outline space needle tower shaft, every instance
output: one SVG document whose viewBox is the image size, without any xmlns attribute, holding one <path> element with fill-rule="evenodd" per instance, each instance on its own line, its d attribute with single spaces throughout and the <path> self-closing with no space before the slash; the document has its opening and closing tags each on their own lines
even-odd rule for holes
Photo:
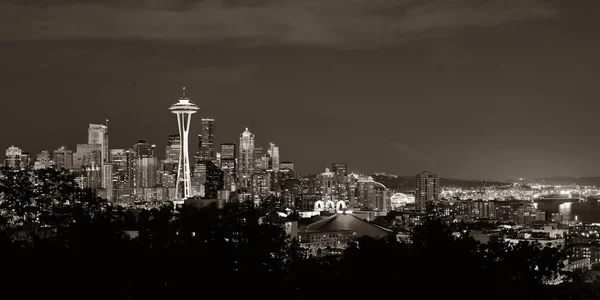
<svg viewBox="0 0 600 300">
<path fill-rule="evenodd" d="M 176 186 L 176 204 L 181 204 L 186 199 L 192 196 L 191 187 L 191 175 L 189 157 L 189 145 L 188 140 L 191 121 L 191 116 L 199 110 L 199 107 L 189 101 L 186 95 L 186 90 L 184 86 L 183 93 L 178 102 L 174 104 L 169 108 L 171 112 L 177 115 L 177 122 L 180 138 L 180 150 Z"/>
</svg>

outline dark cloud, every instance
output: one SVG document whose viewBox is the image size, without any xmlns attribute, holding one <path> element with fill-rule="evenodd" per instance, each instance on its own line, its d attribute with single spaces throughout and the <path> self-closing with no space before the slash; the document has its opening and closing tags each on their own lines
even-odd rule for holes
<svg viewBox="0 0 600 300">
<path fill-rule="evenodd" d="M 71 38 L 132 38 L 205 42 L 217 40 L 252 40 L 254 44 L 268 45 L 293 44 L 361 48 L 374 48 L 399 42 L 420 32 L 466 26 L 493 26 L 513 21 L 553 17 L 557 8 L 546 1 L 536 0 L 507 1 L 503 0 L 448 0 L 444 1 L 386 0 L 231 0 L 175 1 L 161 0 L 127 1 L 74 1 L 70 0 L 50 1 L 28 1 L 6 1 L 0 4 L 0 32 L 4 39 Z"/>
<path fill-rule="evenodd" d="M 348 162 L 352 170 L 414 174 L 427 169 L 447 177 L 481 178 L 538 177 L 558 175 L 597 175 L 600 163 L 596 113 L 599 109 L 597 80 L 600 76 L 598 0 L 429 0 L 283 0 L 257 1 L 27 0 L 0 0 L 0 56 L 4 58 L 0 74 L 3 87 L 0 91 L 0 150 L 13 144 L 35 154 L 43 149 L 52 150 L 64 143 L 73 150 L 76 143 L 86 142 L 87 123 L 111 119 L 111 148 L 131 147 L 140 137 L 164 147 L 168 135 L 176 131 L 174 117 L 167 109 L 179 96 L 182 86 L 186 86 L 192 101 L 202 107 L 198 117 L 214 117 L 217 121 L 215 138 L 220 142 L 235 142 L 246 126 L 257 136 L 257 146 L 273 142 L 280 146 L 282 159 L 294 161 L 300 173 L 315 173 L 335 161 Z M 192 135 L 199 133 L 199 123 L 192 120 Z"/>
</svg>

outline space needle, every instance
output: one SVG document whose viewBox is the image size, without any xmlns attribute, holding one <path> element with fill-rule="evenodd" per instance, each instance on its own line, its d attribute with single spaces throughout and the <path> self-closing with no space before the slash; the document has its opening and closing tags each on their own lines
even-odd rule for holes
<svg viewBox="0 0 600 300">
<path fill-rule="evenodd" d="M 191 176 L 189 158 L 188 138 L 191 119 L 191 115 L 195 113 L 199 110 L 199 107 L 189 101 L 186 95 L 186 90 L 183 86 L 183 93 L 178 102 L 174 104 L 169 108 L 171 112 L 177 115 L 177 119 L 180 138 L 180 150 L 176 186 L 176 198 L 174 202 L 176 204 L 183 204 L 183 201 L 191 196 Z M 182 185 L 183 191 L 179 192 Z"/>
</svg>

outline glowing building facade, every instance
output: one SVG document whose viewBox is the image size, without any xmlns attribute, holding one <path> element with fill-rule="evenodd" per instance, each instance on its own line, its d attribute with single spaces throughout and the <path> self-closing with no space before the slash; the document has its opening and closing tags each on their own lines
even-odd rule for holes
<svg viewBox="0 0 600 300">
<path fill-rule="evenodd" d="M 199 137 L 198 160 L 203 161 L 211 161 L 214 163 L 216 160 L 216 155 L 214 145 L 214 119 L 208 118 L 201 118 L 201 131 Z"/>
<path fill-rule="evenodd" d="M 254 172 L 255 168 L 254 153 L 255 147 L 255 137 L 247 128 L 240 136 L 239 150 L 238 175 L 239 187 L 248 189 L 250 185 L 251 177 Z"/>
<path fill-rule="evenodd" d="M 88 144 L 96 144 L 100 145 L 101 155 L 101 163 L 105 163 L 109 161 L 108 134 L 108 127 L 104 125 L 94 124 L 89 124 L 88 133 Z"/>
<path fill-rule="evenodd" d="M 439 200 L 440 193 L 439 178 L 436 174 L 432 174 L 428 172 L 424 172 L 417 175 L 415 184 L 416 188 L 415 198 L 416 210 L 422 212 L 426 212 L 426 206 L 427 202 Z"/>
</svg>

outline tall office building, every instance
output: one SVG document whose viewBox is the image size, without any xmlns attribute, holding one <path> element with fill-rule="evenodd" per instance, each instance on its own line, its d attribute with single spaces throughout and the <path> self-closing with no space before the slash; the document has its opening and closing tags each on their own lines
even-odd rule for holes
<svg viewBox="0 0 600 300">
<path fill-rule="evenodd" d="M 36 160 L 34 163 L 34 169 L 45 169 L 49 168 L 54 164 L 51 158 L 51 156 L 50 152 L 46 150 L 42 150 L 39 154 L 36 155 Z"/>
<path fill-rule="evenodd" d="M 136 159 L 134 150 L 130 149 L 110 149 L 113 169 L 112 171 L 113 175 L 112 185 L 113 191 L 113 198 L 116 203 L 123 203 L 132 202 L 134 198 L 134 184 Z"/>
<path fill-rule="evenodd" d="M 22 151 L 19 147 L 11 146 L 6 150 L 5 155 L 4 165 L 7 167 L 14 169 L 18 169 L 21 168 L 21 161 Z"/>
<path fill-rule="evenodd" d="M 76 151 L 73 156 L 73 167 L 79 176 L 79 180 L 83 188 L 87 188 L 96 190 L 102 187 L 102 145 L 98 144 L 78 144 L 76 147 Z"/>
<path fill-rule="evenodd" d="M 333 201 L 335 202 L 339 200 L 337 189 L 337 175 L 328 168 L 324 172 L 316 176 L 320 186 L 320 193 L 322 196 L 321 200 L 325 201 Z"/>
<path fill-rule="evenodd" d="M 280 168 L 279 151 L 279 147 L 277 147 L 274 143 L 270 143 L 270 147 L 268 151 L 269 157 L 270 155 L 269 169 L 273 170 L 274 172 L 278 172 Z"/>
<path fill-rule="evenodd" d="M 265 170 L 267 169 L 268 161 L 265 162 L 263 159 L 264 155 L 262 147 L 257 147 L 253 150 L 254 170 L 256 171 L 261 170 Z"/>
<path fill-rule="evenodd" d="M 24 151 L 21 153 L 20 160 L 20 165 L 21 169 L 26 169 L 30 167 L 31 159 L 29 152 Z"/>
<path fill-rule="evenodd" d="M 236 144 L 234 143 L 221 143 L 220 148 L 221 160 L 235 160 L 236 156 Z"/>
<path fill-rule="evenodd" d="M 439 178 L 436 174 L 434 174 L 427 172 L 422 172 L 416 176 L 416 181 L 415 183 L 416 187 L 415 202 L 417 211 L 424 212 L 426 211 L 426 206 L 427 202 L 439 200 L 440 193 Z"/>
<path fill-rule="evenodd" d="M 106 200 L 111 202 L 114 200 L 113 195 L 114 197 L 113 182 L 113 167 L 112 163 L 104 163 L 102 166 L 102 187 L 104 190 L 104 195 Z"/>
<path fill-rule="evenodd" d="M 56 150 L 55 149 L 53 154 L 54 158 L 53 160 L 56 168 L 59 169 L 64 169 L 69 170 L 73 169 L 73 153 L 72 151 L 67 149 L 63 146 Z"/>
<path fill-rule="evenodd" d="M 180 145 L 180 136 L 177 134 L 169 135 L 169 139 L 168 144 L 165 148 L 165 160 L 159 161 L 159 181 L 161 186 L 166 187 L 171 187 L 171 181 L 174 183 L 176 179 L 177 170 L 180 153 L 181 152 Z M 175 175 L 175 179 L 171 180 L 172 175 Z M 175 185 L 172 186 L 174 189 Z"/>
<path fill-rule="evenodd" d="M 201 128 L 199 136 L 199 144 L 198 155 L 197 159 L 201 161 L 210 161 L 214 163 L 216 159 L 216 155 L 214 145 L 214 119 L 208 118 L 201 118 Z"/>
<path fill-rule="evenodd" d="M 108 144 L 108 128 L 106 125 L 94 124 L 89 124 L 88 133 L 88 144 L 96 144 L 100 145 L 101 153 L 100 165 L 101 173 L 101 186 L 105 191 L 112 190 L 111 181 L 112 183 L 112 173 L 107 171 L 111 169 L 110 165 L 109 167 L 104 165 L 110 164 L 110 154 Z"/>
<path fill-rule="evenodd" d="M 206 161 L 206 166 L 204 188 L 204 198 L 211 199 L 217 199 L 218 195 L 218 191 L 223 190 L 224 186 L 224 172 L 218 167 L 210 161 Z"/>
<path fill-rule="evenodd" d="M 153 188 L 157 185 L 158 179 L 158 160 L 155 154 L 155 146 L 148 143 L 144 140 L 139 140 L 134 146 L 134 151 L 136 159 L 135 163 L 134 184 L 136 197 L 141 200 L 144 200 L 145 190 L 148 188 Z"/>
<path fill-rule="evenodd" d="M 100 169 L 102 155 L 101 144 L 76 144 L 76 151 L 73 156 L 73 169 L 80 170 L 84 168 L 89 169 L 93 167 L 94 168 Z"/>
<path fill-rule="evenodd" d="M 109 155 L 108 140 L 108 128 L 106 125 L 94 124 L 89 124 L 88 133 L 88 144 L 96 144 L 101 145 L 101 163 L 105 163 L 110 161 Z"/>
<path fill-rule="evenodd" d="M 220 145 L 220 156 L 221 154 L 220 168 L 223 172 L 224 182 L 224 189 L 230 191 L 235 191 L 236 169 L 236 144 L 232 143 L 224 143 Z"/>
<path fill-rule="evenodd" d="M 358 208 L 362 209 L 371 210 L 374 208 L 373 205 L 375 201 L 376 197 L 376 184 L 372 177 L 360 177 L 357 182 L 356 187 L 356 197 L 354 205 Z"/>
<path fill-rule="evenodd" d="M 165 149 L 165 157 L 167 160 L 171 160 L 178 161 L 180 154 L 181 150 L 180 145 L 181 141 L 180 140 L 180 136 L 177 134 L 171 134 L 173 135 L 169 135 L 169 140 L 168 144 Z"/>
<path fill-rule="evenodd" d="M 181 139 L 179 134 L 170 134 L 169 136 L 168 145 L 171 146 L 180 146 Z"/>
<path fill-rule="evenodd" d="M 189 100 L 185 93 L 185 86 L 183 89 L 183 93 L 178 102 L 174 104 L 169 108 L 171 112 L 177 115 L 177 121 L 180 138 L 180 146 L 181 150 L 179 160 L 176 187 L 176 196 L 178 204 L 182 203 L 182 199 L 188 199 L 191 195 L 191 171 L 189 159 L 189 147 L 188 142 L 191 119 L 192 114 L 196 113 L 199 108 Z M 182 186 L 183 190 L 179 193 L 179 187 Z"/>
<path fill-rule="evenodd" d="M 269 173 L 263 170 L 257 170 L 251 177 L 251 181 L 252 193 L 255 200 L 267 198 L 270 194 L 270 189 L 271 191 L 270 184 L 271 182 Z"/>
<path fill-rule="evenodd" d="M 237 175 L 238 177 L 239 187 L 242 188 L 248 189 L 251 181 L 251 177 L 254 172 L 255 168 L 254 156 L 255 146 L 255 136 L 246 128 L 244 132 L 240 135 L 239 152 L 238 170 Z"/>
</svg>

